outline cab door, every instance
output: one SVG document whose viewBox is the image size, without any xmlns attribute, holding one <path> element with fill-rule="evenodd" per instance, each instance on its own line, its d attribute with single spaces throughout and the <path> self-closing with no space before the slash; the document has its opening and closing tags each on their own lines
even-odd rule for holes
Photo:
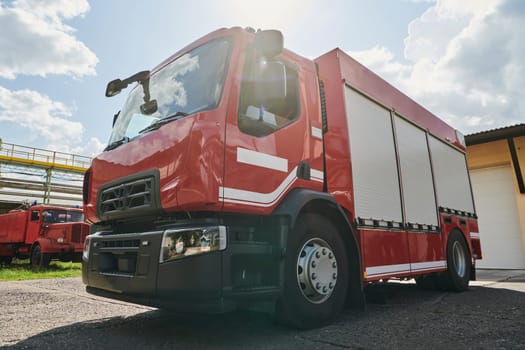
<svg viewBox="0 0 525 350">
<path fill-rule="evenodd" d="M 237 103 L 232 103 L 228 115 L 226 135 L 225 173 L 223 186 L 219 188 L 219 198 L 224 201 L 224 210 L 257 213 L 270 213 L 278 204 L 288 191 L 303 181 L 311 182 L 310 160 L 308 122 L 305 111 L 307 106 L 300 93 L 304 78 L 304 74 L 290 53 L 285 53 L 270 61 L 265 60 L 248 50 L 242 70 Z"/>
<path fill-rule="evenodd" d="M 29 208 L 29 216 L 27 225 L 26 229 L 25 244 L 31 244 L 38 238 L 42 224 L 42 209 L 37 207 L 35 208 Z"/>
</svg>

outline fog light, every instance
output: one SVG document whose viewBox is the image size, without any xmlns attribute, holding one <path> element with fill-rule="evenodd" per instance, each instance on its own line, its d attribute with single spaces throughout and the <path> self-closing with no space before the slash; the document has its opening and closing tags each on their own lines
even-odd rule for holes
<svg viewBox="0 0 525 350">
<path fill-rule="evenodd" d="M 202 254 L 226 249 L 226 226 L 212 226 L 192 229 L 186 229 L 168 230 L 164 232 L 161 249 L 160 262 L 164 262 L 178 259 L 193 255 Z"/>
</svg>

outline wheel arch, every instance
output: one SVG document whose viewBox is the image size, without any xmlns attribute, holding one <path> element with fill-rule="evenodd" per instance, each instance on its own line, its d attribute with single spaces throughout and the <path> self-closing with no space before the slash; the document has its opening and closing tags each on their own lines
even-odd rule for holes
<svg viewBox="0 0 525 350">
<path fill-rule="evenodd" d="M 361 257 L 357 236 L 343 209 L 330 194 L 306 189 L 297 189 L 290 192 L 286 198 L 281 202 L 274 212 L 273 215 L 286 216 L 289 220 L 290 228 L 294 229 L 298 217 L 304 213 L 315 213 L 324 216 L 334 223 L 340 233 L 345 245 L 350 263 L 349 269 L 349 285 L 347 302 L 355 308 L 364 309 L 366 305 L 363 288 Z"/>
<path fill-rule="evenodd" d="M 469 254 L 471 258 L 473 253 L 473 248 L 471 242 L 471 241 L 462 228 L 458 226 L 454 226 L 449 228 L 447 233 L 446 235 L 446 239 L 444 243 L 445 250 L 445 254 L 448 245 L 448 241 L 453 232 L 458 232 L 464 241 L 468 249 Z"/>
<path fill-rule="evenodd" d="M 50 248 L 52 244 L 49 239 L 45 238 L 39 238 L 33 242 L 31 246 L 31 253 L 38 244 L 40 246 L 42 254 L 43 253 L 50 253 Z"/>
</svg>

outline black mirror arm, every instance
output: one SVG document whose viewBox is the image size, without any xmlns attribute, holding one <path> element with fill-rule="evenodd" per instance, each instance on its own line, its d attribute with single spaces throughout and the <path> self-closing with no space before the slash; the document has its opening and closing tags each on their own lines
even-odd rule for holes
<svg viewBox="0 0 525 350">
<path fill-rule="evenodd" d="M 149 102 L 150 100 L 150 96 L 149 81 L 149 77 L 140 82 L 143 88 L 144 97 L 143 98 L 145 103 Z"/>
<path fill-rule="evenodd" d="M 142 82 L 148 79 L 149 79 L 149 77 L 150 71 L 146 70 L 148 71 L 142 71 L 135 74 L 123 80 L 122 83 L 123 88 L 127 87 L 130 83 L 137 82 Z"/>
</svg>

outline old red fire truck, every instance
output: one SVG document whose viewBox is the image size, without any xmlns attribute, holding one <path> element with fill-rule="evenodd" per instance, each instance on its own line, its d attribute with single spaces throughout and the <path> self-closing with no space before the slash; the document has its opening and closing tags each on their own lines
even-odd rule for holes
<svg viewBox="0 0 525 350">
<path fill-rule="evenodd" d="M 84 178 L 84 209 L 87 220 L 95 225 L 85 244 L 83 259 L 83 280 L 91 294 L 177 310 L 223 311 L 263 301 L 272 306 L 280 320 L 297 327 L 315 327 L 331 322 L 347 304 L 364 305 L 363 288 L 370 283 L 392 279 L 416 278 L 418 285 L 458 291 L 466 290 L 471 279 L 475 278 L 475 260 L 481 258 L 480 239 L 465 155 L 465 144 L 461 134 L 337 48 L 312 61 L 283 48 L 282 34 L 276 30 L 220 29 L 185 47 L 154 69 L 109 82 L 105 96 L 113 96 L 132 83 L 136 83 L 120 112 L 113 119 L 113 130 L 106 150 L 94 159 Z"/>
<path fill-rule="evenodd" d="M 81 261 L 83 245 L 84 241 L 90 230 L 89 224 L 85 223 L 82 209 L 76 208 L 69 208 L 47 205 L 32 205 L 24 204 L 20 208 L 12 210 L 5 214 L 0 215 L 0 263 L 10 264 L 13 257 L 25 258 L 29 257 L 33 267 L 47 267 L 51 259 L 58 259 L 62 261 Z"/>
</svg>

